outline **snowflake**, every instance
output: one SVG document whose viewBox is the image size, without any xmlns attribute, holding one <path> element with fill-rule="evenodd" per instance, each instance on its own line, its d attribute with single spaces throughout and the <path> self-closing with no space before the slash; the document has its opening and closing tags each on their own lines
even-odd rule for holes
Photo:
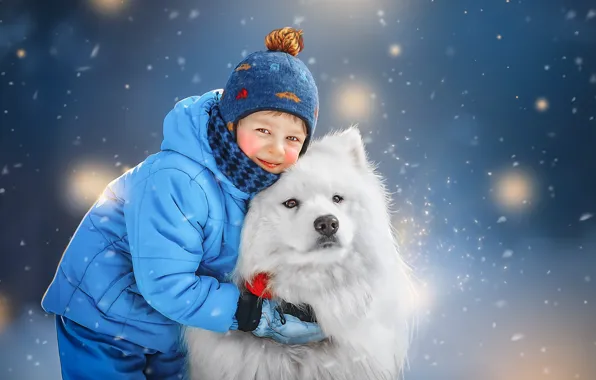
<svg viewBox="0 0 596 380">
<path fill-rule="evenodd" d="M 100 46 L 99 44 L 96 44 L 93 49 L 90 55 L 91 60 L 92 59 L 95 58 L 98 54 Z"/>
<path fill-rule="evenodd" d="M 585 221 L 593 217 L 593 214 L 589 213 L 585 213 L 580 216 L 579 221 Z"/>
</svg>

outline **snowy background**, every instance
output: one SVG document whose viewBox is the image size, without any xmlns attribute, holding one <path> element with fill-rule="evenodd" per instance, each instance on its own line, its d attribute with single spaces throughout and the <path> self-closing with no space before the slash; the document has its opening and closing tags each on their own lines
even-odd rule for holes
<svg viewBox="0 0 596 380">
<path fill-rule="evenodd" d="M 59 369 L 53 321 L 38 306 L 64 249 L 84 213 L 106 183 L 159 149 L 162 119 L 178 99 L 223 87 L 232 67 L 248 53 L 264 48 L 263 38 L 270 30 L 291 24 L 304 29 L 305 50 L 299 55 L 309 66 L 318 82 L 322 102 L 317 134 L 358 122 L 366 138 L 371 158 L 378 162 L 394 198 L 395 220 L 405 256 L 424 285 L 419 304 L 422 313 L 405 380 L 596 379 L 596 199 L 596 2 L 565 0 L 312 0 L 282 1 L 0 0 L 0 379 L 59 379 Z"/>
</svg>

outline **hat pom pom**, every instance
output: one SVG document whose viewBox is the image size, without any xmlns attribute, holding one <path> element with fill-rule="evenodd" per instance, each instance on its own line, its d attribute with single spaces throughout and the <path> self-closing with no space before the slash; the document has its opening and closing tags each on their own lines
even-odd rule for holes
<svg viewBox="0 0 596 380">
<path fill-rule="evenodd" d="M 297 56 L 299 52 L 303 50 L 304 46 L 302 34 L 303 34 L 303 30 L 298 30 L 291 27 L 284 27 L 284 28 L 273 30 L 265 37 L 265 45 L 269 51 L 279 51 L 284 52 L 293 56 Z"/>
</svg>

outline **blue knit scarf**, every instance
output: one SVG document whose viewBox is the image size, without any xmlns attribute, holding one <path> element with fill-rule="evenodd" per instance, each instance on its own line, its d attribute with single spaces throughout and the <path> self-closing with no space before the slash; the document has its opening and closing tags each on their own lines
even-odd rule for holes
<svg viewBox="0 0 596 380">
<path fill-rule="evenodd" d="M 228 130 L 221 114 L 218 104 L 215 102 L 210 111 L 210 116 L 207 130 L 208 140 L 218 167 L 223 174 L 232 182 L 235 187 L 253 197 L 258 192 L 270 186 L 279 179 L 279 175 L 267 172 L 243 153 L 236 141 L 235 135 L 233 131 Z"/>
</svg>

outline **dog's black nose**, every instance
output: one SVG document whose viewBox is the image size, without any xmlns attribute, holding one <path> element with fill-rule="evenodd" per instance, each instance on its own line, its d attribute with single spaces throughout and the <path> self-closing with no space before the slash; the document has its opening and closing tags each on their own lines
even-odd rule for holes
<svg viewBox="0 0 596 380">
<path fill-rule="evenodd" d="M 317 232 L 322 235 L 329 237 L 335 234 L 339 227 L 339 222 L 337 218 L 333 215 L 329 215 L 319 216 L 314 222 L 314 227 Z"/>
</svg>

